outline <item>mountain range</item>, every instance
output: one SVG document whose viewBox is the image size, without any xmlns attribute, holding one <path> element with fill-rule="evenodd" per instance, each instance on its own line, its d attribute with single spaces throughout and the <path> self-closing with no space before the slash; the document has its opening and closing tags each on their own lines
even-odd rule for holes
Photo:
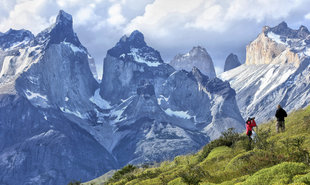
<svg viewBox="0 0 310 185">
<path fill-rule="evenodd" d="M 0 184 L 65 184 L 74 179 L 83 181 L 87 181 L 114 169 L 118 169 L 128 164 L 138 164 L 158 162 L 172 159 L 178 155 L 196 152 L 207 143 L 220 137 L 221 133 L 231 127 L 242 133 L 244 129 L 244 118 L 255 116 L 258 123 L 272 119 L 277 105 L 281 104 L 288 112 L 302 108 L 309 104 L 309 78 L 310 34 L 307 28 L 302 26 L 297 30 L 290 29 L 285 22 L 273 27 L 265 27 L 255 40 L 247 46 L 246 63 L 241 65 L 236 55 L 232 54 L 227 57 L 225 64 L 225 72 L 216 77 L 213 62 L 206 49 L 197 46 L 187 53 L 177 55 L 169 64 L 164 62 L 159 52 L 147 44 L 142 33 L 137 30 L 121 37 L 114 47 L 108 50 L 104 62 L 102 80 L 98 82 L 93 57 L 82 44 L 73 29 L 73 17 L 61 9 L 54 24 L 36 35 L 27 30 L 10 30 L 0 34 L 0 178 Z"/>
<path fill-rule="evenodd" d="M 61 10 L 58 15 L 54 24 L 36 35 L 26 30 L 10 30 L 0 35 L 0 172 L 0 184 L 65 184 L 74 179 L 85 181 L 92 179 L 110 170 L 119 168 L 129 163 L 135 164 L 166 160 L 171 159 L 177 155 L 196 151 L 212 139 L 219 137 L 222 131 L 234 126 L 238 131 L 243 130 L 243 121 L 235 98 L 236 94 L 229 84 L 213 76 L 208 76 L 200 72 L 199 68 L 193 67 L 190 71 L 176 70 L 162 60 L 159 52 L 147 45 L 141 32 L 135 31 L 128 36 L 123 36 L 115 46 L 108 51 L 104 61 L 104 72 L 100 84 L 94 77 L 91 70 L 92 66 L 91 55 L 79 40 L 73 29 L 73 23 L 72 16 Z"/>
</svg>

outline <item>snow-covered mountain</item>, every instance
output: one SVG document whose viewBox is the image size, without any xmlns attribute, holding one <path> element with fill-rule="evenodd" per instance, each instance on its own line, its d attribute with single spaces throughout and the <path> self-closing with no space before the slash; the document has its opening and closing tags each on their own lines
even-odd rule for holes
<svg viewBox="0 0 310 185">
<path fill-rule="evenodd" d="M 9 30 L 0 37 L 0 148 L 0 184 L 65 184 L 74 179 L 88 180 L 118 166 L 114 158 L 93 136 L 79 125 L 88 126 L 92 124 L 91 116 L 95 106 L 90 100 L 98 86 L 90 71 L 88 63 L 88 51 L 82 46 L 72 28 L 72 16 L 60 10 L 56 23 L 36 36 L 25 30 Z"/>
<path fill-rule="evenodd" d="M 196 46 L 198 47 L 193 47 L 188 53 L 184 54 L 180 54 L 176 55 L 172 61 L 170 61 L 170 65 L 174 67 L 177 70 L 182 70 L 191 71 L 193 67 L 197 67 L 202 73 L 206 75 L 210 78 L 212 78 L 216 77 L 216 75 L 212 59 L 211 57 L 206 50 L 207 49 L 200 47 L 202 46 Z"/>
<path fill-rule="evenodd" d="M 231 127 L 235 127 L 239 130 L 243 128 L 243 121 L 236 104 L 234 90 L 230 88 L 229 84 L 224 82 L 217 78 L 210 79 L 209 77 L 204 75 L 195 67 L 189 72 L 184 70 L 176 71 L 169 65 L 163 62 L 159 52 L 150 47 L 145 43 L 143 34 L 138 31 L 134 31 L 129 37 L 123 36 L 113 49 L 109 50 L 104 61 L 104 71 L 100 91 L 100 93 L 106 101 L 110 103 L 111 109 L 109 116 L 108 121 L 117 139 L 112 143 L 107 143 L 107 147 L 111 152 L 117 156 L 122 165 L 128 163 L 139 163 L 147 161 L 158 161 L 164 159 L 168 159 L 180 154 L 194 151 L 198 149 L 211 139 L 218 137 L 223 130 Z"/>
<path fill-rule="evenodd" d="M 123 36 L 114 48 L 109 50 L 104 61 L 104 71 L 102 80 L 100 84 L 95 80 L 90 68 L 89 61 L 91 57 L 87 50 L 80 42 L 72 27 L 73 21 L 71 15 L 60 10 L 55 23 L 35 36 L 27 30 L 12 30 L 0 35 L 0 176 L 0 184 L 65 184 L 74 179 L 84 181 L 92 179 L 112 169 L 118 168 L 128 163 L 138 163 L 158 161 L 169 159 L 177 155 L 196 151 L 227 128 L 234 127 L 241 131 L 243 123 L 235 98 L 235 92 L 228 83 L 216 78 L 210 78 L 204 75 L 195 67 L 190 71 L 177 71 L 171 66 L 163 62 L 159 52 L 149 46 L 145 43 L 143 34 L 135 30 L 129 37 Z"/>
<path fill-rule="evenodd" d="M 237 96 L 236 96 L 239 108 L 243 117 L 252 116 L 256 116 L 259 122 L 267 120 L 274 117 L 276 106 L 280 104 L 288 111 L 290 111 L 305 107 L 310 101 L 310 68 L 309 64 L 310 60 L 310 34 L 307 28 L 302 26 L 297 30 L 290 29 L 284 21 L 277 26 L 271 28 L 266 26 L 256 39 L 247 46 L 246 60 L 246 64 L 240 66 L 236 68 L 220 74 L 220 79 L 229 81 L 232 87 L 236 90 Z"/>
<path fill-rule="evenodd" d="M 225 61 L 224 68 L 224 72 L 232 69 L 237 67 L 241 65 L 240 60 L 239 62 L 238 56 L 232 53 L 228 55 Z"/>
</svg>

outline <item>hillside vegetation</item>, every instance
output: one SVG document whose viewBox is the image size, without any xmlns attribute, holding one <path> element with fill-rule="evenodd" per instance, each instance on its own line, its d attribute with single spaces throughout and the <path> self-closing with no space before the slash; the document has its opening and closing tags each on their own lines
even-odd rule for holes
<svg viewBox="0 0 310 185">
<path fill-rule="evenodd" d="M 156 165 L 151 166 L 143 165 L 139 167 L 128 165 L 114 173 L 114 175 L 108 180 L 105 178 L 99 178 L 84 184 L 91 185 L 89 184 L 138 185 L 157 185 L 161 184 L 166 185 L 194 185 L 198 184 L 203 185 L 210 185 L 217 184 L 228 185 L 237 184 L 241 185 L 278 184 L 292 184 L 297 185 L 310 184 L 310 168 L 309 163 L 310 141 L 310 106 L 305 109 L 294 112 L 289 115 L 286 120 L 286 132 L 277 134 L 275 131 L 275 120 L 259 125 L 257 135 L 250 144 L 246 135 L 235 132 L 231 129 L 223 133 L 221 137 L 206 145 L 202 150 L 195 154 L 176 157 L 173 161 L 166 161 Z"/>
</svg>

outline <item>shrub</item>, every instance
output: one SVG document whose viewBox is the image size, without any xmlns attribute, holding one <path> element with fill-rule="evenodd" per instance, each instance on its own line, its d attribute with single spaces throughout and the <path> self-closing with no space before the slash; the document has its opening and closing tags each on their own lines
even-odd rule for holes
<svg viewBox="0 0 310 185">
<path fill-rule="evenodd" d="M 284 151 L 287 156 L 289 161 L 302 162 L 306 164 L 309 164 L 309 153 L 305 148 L 304 150 L 303 144 L 305 140 L 305 137 L 296 137 L 294 138 L 286 138 L 286 139 L 281 141 L 284 147 Z"/>
<path fill-rule="evenodd" d="M 265 167 L 268 167 L 276 164 L 279 163 L 279 162 L 273 153 L 267 151 L 255 149 L 255 150 L 250 151 L 243 153 L 240 154 L 233 158 L 227 165 L 225 169 L 225 171 L 234 172 L 235 174 L 244 175 L 250 174 L 255 172 Z"/>
<path fill-rule="evenodd" d="M 221 133 L 223 134 L 219 137 L 219 138 L 212 141 L 204 147 L 199 157 L 199 160 L 200 162 L 204 160 L 214 148 L 221 146 L 226 146 L 230 147 L 234 144 L 240 139 L 240 135 L 233 129 L 235 128 L 230 128 L 226 131 Z"/>
<path fill-rule="evenodd" d="M 258 149 L 267 150 L 274 150 L 274 142 L 272 141 L 268 141 L 269 136 L 270 138 L 271 133 L 271 129 L 266 130 L 260 131 L 259 131 L 254 138 L 254 147 Z"/>
<path fill-rule="evenodd" d="M 310 184 L 310 172 L 304 175 L 298 175 L 293 178 L 293 182 L 296 183 L 301 183 Z"/>
<path fill-rule="evenodd" d="M 183 182 L 181 177 L 177 178 L 169 182 L 168 185 L 187 185 L 187 184 Z"/>
<path fill-rule="evenodd" d="M 119 180 L 123 178 L 124 178 L 128 181 L 132 180 L 136 177 L 131 174 L 130 173 L 134 171 L 137 167 L 134 166 L 130 164 L 127 165 L 121 169 L 115 172 L 112 177 L 108 180 L 106 184 L 107 184 L 118 181 Z"/>
<path fill-rule="evenodd" d="M 279 164 L 272 167 L 263 169 L 257 172 L 251 176 L 245 181 L 243 183 L 239 183 L 242 184 L 251 185 L 251 184 L 255 185 L 276 184 L 286 184 L 291 183 L 294 176 L 300 174 L 305 174 L 309 170 L 307 166 L 306 165 L 302 163 L 289 162 L 286 162 Z"/>
<path fill-rule="evenodd" d="M 188 168 L 180 172 L 179 171 L 179 176 L 181 177 L 183 182 L 189 185 L 198 185 L 200 181 L 201 183 L 202 181 L 202 179 L 209 176 L 209 174 L 203 170 L 200 166 L 189 166 Z"/>
<path fill-rule="evenodd" d="M 80 185 L 82 183 L 79 181 L 74 181 L 76 180 L 69 182 L 68 185 Z"/>
<path fill-rule="evenodd" d="M 144 170 L 141 174 L 137 175 L 137 178 L 142 179 L 148 179 L 157 177 L 161 172 L 159 169 L 146 169 L 148 170 Z"/>
</svg>

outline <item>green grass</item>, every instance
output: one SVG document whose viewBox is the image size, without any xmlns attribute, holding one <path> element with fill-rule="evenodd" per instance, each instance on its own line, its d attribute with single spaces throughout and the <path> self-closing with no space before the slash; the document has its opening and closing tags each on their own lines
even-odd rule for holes
<svg viewBox="0 0 310 185">
<path fill-rule="evenodd" d="M 309 162 L 310 140 L 310 106 L 305 109 L 294 112 L 289 115 L 286 120 L 286 132 L 277 134 L 275 131 L 275 120 L 259 125 L 258 137 L 250 144 L 244 133 L 240 134 L 236 133 L 232 130 L 227 131 L 218 139 L 213 141 L 205 146 L 202 150 L 195 154 L 191 155 L 178 156 L 172 161 L 165 161 L 155 167 L 142 168 L 127 166 L 115 173 L 109 181 L 96 179 L 91 183 L 98 184 L 123 184 L 131 185 L 135 184 L 148 185 L 157 184 L 181 185 L 189 184 L 212 185 L 216 184 L 227 185 L 240 184 L 238 185 L 251 184 L 293 184 L 297 185 L 310 184 L 310 171 Z"/>
</svg>

